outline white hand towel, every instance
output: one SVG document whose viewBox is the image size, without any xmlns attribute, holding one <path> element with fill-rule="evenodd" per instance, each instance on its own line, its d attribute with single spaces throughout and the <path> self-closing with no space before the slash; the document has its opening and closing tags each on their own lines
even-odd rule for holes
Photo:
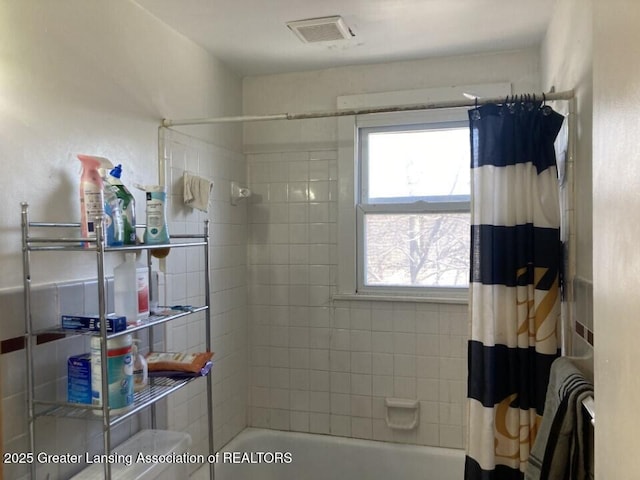
<svg viewBox="0 0 640 480">
<path fill-rule="evenodd" d="M 213 182 L 209 180 L 185 171 L 183 175 L 184 191 L 184 203 L 189 206 L 200 210 L 204 212 L 208 212 L 208 207 L 210 198 L 210 194 L 213 186 Z"/>
</svg>

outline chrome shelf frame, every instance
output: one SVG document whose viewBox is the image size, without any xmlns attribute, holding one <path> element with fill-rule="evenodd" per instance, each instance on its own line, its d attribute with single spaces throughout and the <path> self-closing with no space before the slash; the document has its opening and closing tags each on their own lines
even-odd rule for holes
<svg viewBox="0 0 640 480">
<path fill-rule="evenodd" d="M 148 329 L 182 317 L 191 315 L 208 310 L 209 306 L 205 305 L 204 306 L 194 307 L 192 309 L 169 315 L 150 315 L 146 320 L 141 320 L 139 324 L 134 326 L 128 326 L 125 330 L 111 333 L 107 333 L 107 339 L 111 339 L 138 331 Z M 95 335 L 99 333 L 98 331 L 85 329 L 66 329 L 61 327 L 43 328 L 32 333 L 32 335 L 52 334 L 69 336 L 82 335 Z"/>
<path fill-rule="evenodd" d="M 111 413 L 110 418 L 110 426 L 114 427 L 123 421 L 140 412 L 165 397 L 182 388 L 192 381 L 202 377 L 197 377 L 182 379 L 174 379 L 170 377 L 151 377 L 149 380 L 149 385 L 140 391 L 134 393 L 134 402 L 130 409 L 125 412 L 118 414 Z M 102 407 L 65 402 L 61 402 L 38 400 L 33 400 L 36 406 L 36 417 L 45 416 L 91 420 L 100 420 L 100 417 L 95 412 L 102 416 Z M 39 409 L 37 407 L 45 407 Z"/>
<path fill-rule="evenodd" d="M 96 217 L 96 238 L 84 238 L 79 235 L 71 236 L 31 236 L 31 229 L 71 229 L 80 230 L 80 223 L 33 222 L 29 220 L 29 204 L 21 202 L 21 215 L 25 328 L 25 343 L 27 370 L 27 396 L 28 434 L 30 451 L 35 451 L 36 419 L 43 416 L 73 418 L 89 420 L 102 420 L 104 453 L 108 455 L 112 450 L 110 429 L 146 409 L 150 409 L 152 428 L 156 428 L 156 403 L 200 377 L 175 379 L 168 377 L 150 377 L 148 386 L 134 394 L 134 405 L 124 413 L 116 414 L 110 410 L 108 395 L 104 395 L 102 407 L 35 399 L 34 360 L 34 349 L 37 335 L 45 334 L 80 335 L 92 334 L 101 336 L 101 358 L 107 358 L 107 340 L 145 329 L 149 330 L 149 346 L 153 346 L 153 328 L 179 318 L 203 312 L 206 332 L 206 351 L 211 352 L 211 333 L 209 251 L 209 220 L 204 220 L 203 233 L 170 235 L 170 243 L 153 245 L 127 245 L 116 247 L 106 247 L 102 218 Z M 149 270 L 149 285 L 151 285 L 151 250 L 165 248 L 188 248 L 199 247 L 204 250 L 204 305 L 167 315 L 154 315 L 139 324 L 120 332 L 108 333 L 106 329 L 107 304 L 105 265 L 105 255 L 113 252 L 146 251 Z M 33 331 L 31 309 L 31 253 L 47 251 L 92 252 L 95 256 L 98 285 L 98 312 L 100 319 L 100 331 L 76 330 L 57 328 Z M 209 454 L 214 455 L 212 377 L 210 372 L 206 375 L 207 389 L 207 413 Z M 107 362 L 103 361 L 101 365 L 102 373 L 102 392 L 108 392 Z M 109 462 L 104 462 L 104 479 L 111 478 L 111 467 Z M 36 462 L 30 464 L 31 478 L 36 479 Z M 214 479 L 214 465 L 210 464 L 210 476 Z M 137 229 L 146 225 L 136 225 Z"/>
</svg>

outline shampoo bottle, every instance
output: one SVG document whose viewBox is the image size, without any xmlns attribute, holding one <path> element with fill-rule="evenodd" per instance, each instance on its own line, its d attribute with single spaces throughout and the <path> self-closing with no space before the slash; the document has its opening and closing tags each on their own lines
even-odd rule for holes
<svg viewBox="0 0 640 480">
<path fill-rule="evenodd" d="M 121 180 L 122 166 L 119 164 L 111 170 L 108 179 L 109 184 L 115 187 L 117 197 L 118 197 L 123 215 L 124 241 L 125 244 L 133 245 L 136 244 L 136 232 L 135 228 L 136 224 L 135 207 L 135 200 L 133 196 Z"/>
<path fill-rule="evenodd" d="M 84 238 L 96 238 L 95 221 L 102 221 L 104 213 L 104 204 L 103 183 L 98 171 L 101 163 L 100 157 L 79 154 L 78 157 L 82 164 L 82 170 L 80 184 L 81 227 L 81 233 Z M 90 244 L 85 244 L 86 248 Z"/>
</svg>

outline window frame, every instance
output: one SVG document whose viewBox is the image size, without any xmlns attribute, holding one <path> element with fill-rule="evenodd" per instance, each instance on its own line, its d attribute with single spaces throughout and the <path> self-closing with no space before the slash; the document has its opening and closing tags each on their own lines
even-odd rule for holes
<svg viewBox="0 0 640 480">
<path fill-rule="evenodd" d="M 378 292 L 366 293 L 358 291 L 357 280 L 356 229 L 357 221 L 356 194 L 358 186 L 356 135 L 359 126 L 372 126 L 397 121 L 406 124 L 417 123 L 446 122 L 454 120 L 466 120 L 468 107 L 458 109 L 438 109 L 392 113 L 346 116 L 337 117 L 338 167 L 338 202 L 336 263 L 337 283 L 332 298 L 336 300 L 397 301 L 445 303 L 467 303 L 469 298 L 468 289 L 463 289 L 465 293 L 440 291 L 427 292 L 417 296 L 415 291 L 407 293 L 393 292 L 386 293 Z M 383 107 L 398 105 L 420 104 L 463 99 L 465 94 L 471 94 L 480 97 L 502 97 L 512 93 L 511 83 L 506 82 L 484 84 L 462 85 L 339 96 L 336 100 L 337 109 L 353 109 Z"/>
<path fill-rule="evenodd" d="M 369 163 L 367 161 L 369 149 L 368 140 L 368 133 L 436 130 L 446 128 L 468 128 L 466 109 L 455 109 L 445 119 L 430 112 L 422 112 L 418 114 L 389 116 L 379 119 L 356 122 L 356 190 L 355 194 L 356 222 L 356 293 L 366 295 L 380 295 L 459 299 L 468 297 L 468 285 L 457 287 L 421 286 L 367 285 L 365 281 L 366 248 L 365 239 L 365 216 L 380 214 L 443 213 L 470 213 L 471 203 L 470 195 L 463 200 L 451 201 L 430 201 L 428 197 L 406 197 L 417 199 L 410 202 L 380 202 L 372 203 L 368 190 Z"/>
</svg>

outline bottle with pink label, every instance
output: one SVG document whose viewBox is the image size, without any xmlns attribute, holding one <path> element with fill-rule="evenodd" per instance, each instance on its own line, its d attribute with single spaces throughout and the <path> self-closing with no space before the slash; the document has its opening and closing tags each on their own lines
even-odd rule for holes
<svg viewBox="0 0 640 480">
<path fill-rule="evenodd" d="M 114 269 L 114 305 L 116 314 L 126 316 L 128 325 L 137 325 L 143 320 L 149 317 L 149 296 L 148 267 L 136 262 L 135 253 L 125 253 L 125 261 Z"/>
<path fill-rule="evenodd" d="M 82 170 L 80 182 L 81 229 L 82 236 L 85 238 L 96 238 L 95 221 L 102 221 L 104 213 L 104 204 L 103 183 L 98 171 L 100 164 L 100 158 L 92 156 L 79 154 L 78 158 L 82 164 Z M 90 244 L 85 244 L 86 248 Z"/>
</svg>

